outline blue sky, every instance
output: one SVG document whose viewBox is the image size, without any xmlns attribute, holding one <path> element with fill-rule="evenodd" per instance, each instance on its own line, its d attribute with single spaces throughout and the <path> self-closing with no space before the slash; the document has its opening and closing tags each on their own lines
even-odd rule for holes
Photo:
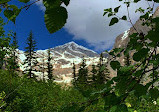
<svg viewBox="0 0 159 112">
<path fill-rule="evenodd" d="M 22 10 L 22 11 L 18 17 L 17 16 L 16 24 L 14 24 L 11 22 L 9 22 L 9 24 L 5 26 L 5 30 L 9 31 L 10 30 L 15 31 L 17 34 L 18 41 L 19 47 L 19 49 L 24 50 L 24 48 L 26 45 L 26 39 L 32 29 L 34 37 L 37 42 L 37 48 L 40 49 L 46 49 L 51 48 L 56 46 L 65 44 L 66 43 L 71 41 L 75 41 L 76 43 L 81 45 L 90 49 L 94 49 L 94 48 L 89 46 L 84 40 L 73 40 L 73 35 L 70 34 L 63 28 L 59 31 L 53 34 L 50 34 L 45 26 L 44 19 L 44 13 L 42 10 L 41 11 L 37 5 L 33 5 L 27 10 Z M 19 5 L 17 6 L 22 6 L 25 4 L 21 4 L 17 3 L 17 2 L 15 3 Z"/>
<path fill-rule="evenodd" d="M 111 19 L 106 16 L 104 18 L 103 15 L 104 9 L 109 8 L 113 8 L 118 6 L 121 5 L 121 9 L 119 11 L 118 16 L 122 16 L 126 14 L 127 14 L 126 8 L 127 7 L 123 5 L 123 3 L 116 0 L 71 0 L 69 5 L 67 7 L 63 5 L 63 6 L 67 8 L 68 13 L 68 17 L 67 22 L 63 28 L 59 31 L 53 34 L 49 34 L 45 26 L 44 19 L 44 7 L 41 0 L 41 1 L 36 4 L 32 5 L 28 10 L 23 10 L 18 17 L 16 21 L 16 25 L 15 25 L 11 23 L 5 27 L 6 31 L 10 29 L 17 32 L 18 39 L 19 43 L 19 47 L 22 51 L 26 45 L 25 41 L 28 36 L 30 31 L 32 30 L 34 34 L 34 36 L 37 42 L 37 48 L 40 49 L 45 49 L 56 46 L 65 44 L 66 43 L 71 41 L 75 41 L 76 43 L 88 48 L 94 50 L 99 53 L 105 50 L 109 50 L 113 47 L 116 37 L 123 32 L 131 27 L 131 24 L 127 22 L 123 21 L 121 21 L 113 26 L 109 27 L 109 23 Z M 137 4 L 131 4 L 131 6 L 129 10 L 130 12 L 130 17 L 134 24 L 137 19 L 138 19 L 140 14 L 139 13 L 135 13 L 136 8 L 140 7 L 147 8 L 148 4 L 143 0 Z M 24 6 L 24 4 L 15 3 L 19 6 Z M 31 0 L 32 3 L 35 0 Z"/>
</svg>

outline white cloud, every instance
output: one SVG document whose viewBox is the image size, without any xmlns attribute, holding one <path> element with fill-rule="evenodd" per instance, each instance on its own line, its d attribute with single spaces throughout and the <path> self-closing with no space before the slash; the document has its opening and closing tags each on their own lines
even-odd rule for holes
<svg viewBox="0 0 159 112">
<path fill-rule="evenodd" d="M 71 34 L 75 36 L 74 37 L 73 39 L 78 40 L 85 40 L 90 46 L 94 46 L 95 48 L 95 50 L 103 50 L 111 48 L 113 46 L 115 38 L 120 34 L 131 27 L 131 26 L 129 23 L 122 21 L 117 24 L 113 26 L 109 27 L 110 18 L 106 17 L 108 16 L 103 17 L 103 15 L 104 9 L 109 8 L 113 8 L 117 6 L 122 5 L 119 15 L 120 16 L 124 15 L 122 14 L 127 14 L 126 8 L 122 3 L 117 0 L 70 0 L 70 3 L 68 7 L 67 6 L 68 14 L 68 19 L 66 24 L 64 28 Z M 148 6 L 147 2 L 144 0 L 143 1 L 137 4 L 132 4 L 130 10 L 131 18 L 133 21 L 134 22 L 138 19 L 139 15 L 140 14 L 134 14 L 134 12 L 137 7 L 142 7 L 140 6 L 146 7 Z M 41 3 L 40 2 L 40 7 L 42 7 Z"/>
<path fill-rule="evenodd" d="M 103 17 L 102 14 L 103 16 L 104 9 L 108 8 L 112 8 L 120 5 L 122 3 L 116 0 L 71 0 L 71 1 L 68 7 L 67 6 L 68 14 L 68 20 L 66 26 L 65 24 L 65 29 L 70 33 L 74 35 L 74 39 L 82 39 L 89 43 L 91 45 L 95 47 L 95 50 L 102 50 L 111 48 L 113 46 L 115 38 L 121 33 L 130 28 L 131 26 L 129 23 L 122 21 L 117 24 L 113 26 L 109 27 L 109 23 L 111 18 L 106 17 L 108 16 Z M 138 13 L 136 16 L 134 13 L 131 12 L 134 11 L 137 7 L 137 5 L 132 5 L 131 9 L 130 7 L 131 17 L 134 22 L 139 17 Z M 122 16 L 123 14 L 127 14 L 126 7 L 125 7 L 122 5 L 119 16 Z M 148 4 L 143 2 L 138 5 L 139 6 L 143 6 Z"/>
</svg>

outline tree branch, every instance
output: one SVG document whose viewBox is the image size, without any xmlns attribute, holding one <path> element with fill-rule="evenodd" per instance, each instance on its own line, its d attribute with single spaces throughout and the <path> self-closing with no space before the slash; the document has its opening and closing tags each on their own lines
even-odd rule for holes
<svg viewBox="0 0 159 112">
<path fill-rule="evenodd" d="M 137 33 L 140 34 L 137 30 L 132 22 L 132 21 L 130 17 L 129 7 L 126 5 L 128 14 L 129 21 L 134 29 L 134 31 L 135 29 Z"/>
<path fill-rule="evenodd" d="M 32 3 L 28 5 L 26 5 L 23 7 L 21 8 L 23 9 L 27 8 L 25 9 L 27 10 L 34 4 L 40 1 L 41 0 L 36 0 L 38 1 L 35 1 Z"/>
</svg>

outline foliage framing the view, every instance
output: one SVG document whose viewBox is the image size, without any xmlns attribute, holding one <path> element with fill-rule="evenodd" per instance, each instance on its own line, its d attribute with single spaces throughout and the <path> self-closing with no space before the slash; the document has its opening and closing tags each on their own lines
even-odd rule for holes
<svg viewBox="0 0 159 112">
<path fill-rule="evenodd" d="M 126 48 L 119 48 L 113 49 L 109 54 L 113 57 L 109 62 L 113 70 L 117 71 L 117 76 L 108 81 L 104 86 L 102 90 L 90 93 L 86 96 L 87 101 L 83 103 L 78 104 L 74 103 L 70 103 L 70 105 L 63 108 L 62 111 L 73 111 L 75 110 L 80 111 L 84 111 L 87 107 L 92 105 L 96 105 L 100 99 L 104 99 L 104 110 L 112 112 L 119 112 L 134 111 L 138 109 L 133 102 L 137 103 L 139 106 L 143 100 L 148 104 L 158 100 L 159 95 L 159 91 L 156 83 L 159 81 L 158 71 L 159 65 L 159 55 L 157 50 L 159 46 L 159 17 L 154 18 L 153 16 L 148 16 L 153 12 L 155 3 L 159 3 L 159 0 L 144 0 L 147 2 L 153 2 L 153 6 L 149 6 L 146 10 L 141 8 L 137 9 L 136 11 L 141 13 L 140 19 L 145 21 L 142 24 L 151 27 L 151 30 L 146 35 L 142 32 L 138 31 L 133 24 L 129 15 L 129 8 L 132 2 L 137 3 L 142 0 L 134 0 L 130 2 L 129 0 L 118 0 L 127 6 L 128 15 L 124 15 L 121 17 L 117 16 L 120 6 L 113 8 L 105 9 L 103 15 L 107 15 L 112 18 L 109 25 L 111 26 L 117 23 L 121 20 L 131 23 L 136 33 L 129 36 L 130 40 Z M 46 8 L 45 15 L 45 23 L 47 28 L 50 33 L 54 33 L 63 27 L 66 22 L 67 18 L 67 13 L 66 9 L 60 5 L 63 3 L 67 6 L 69 4 L 69 0 L 44 0 L 43 2 Z M 17 17 L 21 10 L 25 8 L 28 8 L 32 5 L 27 5 L 21 8 L 16 7 L 18 6 L 7 4 L 12 0 L 1 0 L 0 3 L 1 11 L 8 20 L 15 23 Z M 130 52 L 134 52 L 132 57 L 135 62 L 130 64 L 127 64 L 123 67 L 117 59 L 116 61 L 116 57 L 121 57 L 122 53 L 126 56 L 128 56 Z M 7 43 L 6 45 L 7 47 L 9 39 L 5 38 L 1 38 L 2 41 Z M 31 0 L 20 0 L 18 1 L 26 3 Z M 145 76 L 148 76 L 150 80 L 149 81 L 145 80 Z M 129 100 L 133 96 L 134 96 L 134 100 Z M 147 83 L 143 84 L 142 80 Z M 35 1 L 38 2 L 39 0 Z M 2 32 L 3 35 L 3 29 Z M 3 63 L 3 57 L 2 61 Z"/>
</svg>

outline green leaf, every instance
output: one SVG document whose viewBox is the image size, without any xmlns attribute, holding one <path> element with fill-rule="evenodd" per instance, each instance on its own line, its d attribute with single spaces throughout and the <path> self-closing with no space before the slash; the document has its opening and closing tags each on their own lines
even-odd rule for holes
<svg viewBox="0 0 159 112">
<path fill-rule="evenodd" d="M 147 89 L 147 87 L 140 84 L 137 84 L 134 89 L 135 90 L 135 94 L 134 92 L 135 96 L 139 97 L 145 95 L 146 95 L 148 87 Z"/>
<path fill-rule="evenodd" d="M 159 0 L 153 0 L 157 3 L 159 3 Z"/>
<path fill-rule="evenodd" d="M 79 108 L 77 104 L 74 104 L 70 106 L 66 106 L 62 108 L 62 112 L 74 112 L 74 110 L 78 110 Z"/>
<path fill-rule="evenodd" d="M 128 76 L 130 72 L 131 69 L 132 71 L 133 67 L 134 66 L 124 66 L 122 67 L 121 67 L 119 72 L 123 72 L 121 73 L 124 74 L 126 73 Z"/>
<path fill-rule="evenodd" d="M 113 70 L 119 69 L 121 66 L 119 62 L 117 61 L 111 61 L 110 64 Z"/>
<path fill-rule="evenodd" d="M 105 104 L 105 108 L 116 105 L 120 102 L 120 98 L 115 95 L 115 93 L 112 93 L 104 97 Z"/>
<path fill-rule="evenodd" d="M 111 108 L 109 112 L 128 112 L 127 106 L 123 104 L 119 105 L 118 105 L 111 107 Z"/>
<path fill-rule="evenodd" d="M 147 57 L 147 55 L 149 51 L 149 50 L 150 49 L 144 48 L 138 51 L 139 52 L 134 53 L 133 58 L 134 61 L 141 61 L 141 59 L 143 59 L 146 55 Z"/>
<path fill-rule="evenodd" d="M 114 17 L 115 18 L 112 18 L 110 23 L 109 26 L 115 25 L 114 24 L 119 22 L 118 18 Z"/>
<path fill-rule="evenodd" d="M 142 0 L 134 0 L 135 4 L 136 3 L 138 2 Z"/>
<path fill-rule="evenodd" d="M 19 14 L 21 10 L 22 9 L 18 9 L 18 7 L 14 5 L 10 5 L 9 7 L 10 9 L 6 9 L 4 12 L 4 16 L 7 17 L 8 20 L 10 20 L 15 23 L 16 19 L 16 18 Z M 13 10 L 10 10 L 11 8 Z"/>
<path fill-rule="evenodd" d="M 104 16 L 109 12 L 104 12 L 103 15 Z"/>
<path fill-rule="evenodd" d="M 117 48 L 113 49 L 115 53 L 119 53 L 123 51 L 123 48 Z"/>
<path fill-rule="evenodd" d="M 114 11 L 116 13 L 120 10 L 118 9 L 122 6 L 119 6 L 115 8 Z"/>
<path fill-rule="evenodd" d="M 78 112 L 83 112 L 84 111 L 86 107 L 84 106 L 83 106 L 79 108 Z"/>
<path fill-rule="evenodd" d="M 4 16 L 8 18 L 10 21 L 13 15 L 14 17 L 14 12 L 11 10 L 6 9 L 4 12 Z"/>
<path fill-rule="evenodd" d="M 60 7 L 60 6 L 62 2 L 59 0 L 43 0 L 43 3 L 46 8 L 46 9 L 51 8 Z"/>
<path fill-rule="evenodd" d="M 31 0 L 20 0 L 18 1 L 26 3 L 30 1 Z"/>
<path fill-rule="evenodd" d="M 105 70 L 105 69 L 106 68 L 104 64 L 100 69 L 101 72 Z"/>
<path fill-rule="evenodd" d="M 127 20 L 127 16 L 123 16 L 122 19 L 123 20 Z"/>
<path fill-rule="evenodd" d="M 61 29 L 65 24 L 68 17 L 67 12 L 67 10 L 63 7 L 59 6 L 61 7 L 49 8 L 47 8 L 45 14 L 45 23 L 47 28 L 50 33 L 53 33 Z"/>
<path fill-rule="evenodd" d="M 128 37 L 132 38 L 136 38 L 138 35 L 138 33 L 134 33 Z"/>
<path fill-rule="evenodd" d="M 21 12 L 21 8 L 20 10 L 16 5 L 10 5 L 9 8 L 11 8 L 14 13 L 15 17 L 14 19 L 16 19 L 16 18 L 19 14 Z"/>
<path fill-rule="evenodd" d="M 149 92 L 149 93 L 151 96 L 151 98 L 157 100 L 158 97 L 159 99 L 159 90 L 155 88 L 151 88 Z"/>
<path fill-rule="evenodd" d="M 147 38 L 155 42 L 159 42 L 159 38 L 156 37 L 159 37 L 159 32 L 158 31 L 154 31 L 152 30 L 148 32 L 148 35 L 146 35 L 146 39 Z"/>
<path fill-rule="evenodd" d="M 134 74 L 133 72 L 133 76 L 138 77 L 140 77 L 141 76 L 143 71 L 141 70 L 136 71 Z"/>
<path fill-rule="evenodd" d="M 140 16 L 140 19 L 144 19 L 142 18 L 147 19 L 149 18 L 149 13 L 145 13 L 147 14 Z"/>
<path fill-rule="evenodd" d="M 109 9 L 104 9 L 105 12 L 112 12 L 112 8 L 107 8 Z"/>
<path fill-rule="evenodd" d="M 6 3 L 12 0 L 0 0 L 0 4 Z"/>
<path fill-rule="evenodd" d="M 108 16 L 109 17 L 113 16 L 114 14 L 113 13 L 109 13 Z"/>
</svg>

